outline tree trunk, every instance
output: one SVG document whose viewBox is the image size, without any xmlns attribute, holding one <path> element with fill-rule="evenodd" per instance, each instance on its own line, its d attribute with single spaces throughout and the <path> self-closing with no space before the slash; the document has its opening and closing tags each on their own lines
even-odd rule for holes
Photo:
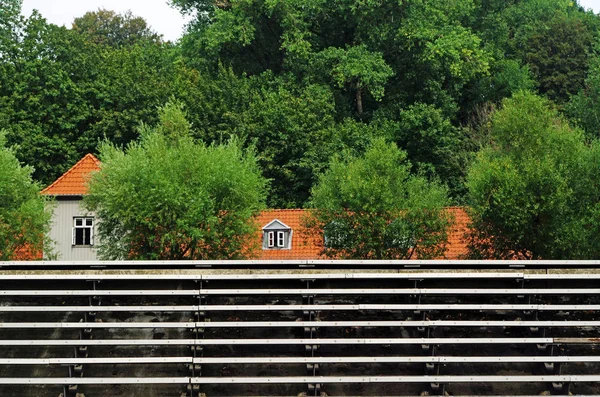
<svg viewBox="0 0 600 397">
<path fill-rule="evenodd" d="M 356 99 L 357 111 L 360 116 L 363 112 L 362 97 L 362 87 L 358 86 L 357 88 L 356 95 Z"/>
</svg>

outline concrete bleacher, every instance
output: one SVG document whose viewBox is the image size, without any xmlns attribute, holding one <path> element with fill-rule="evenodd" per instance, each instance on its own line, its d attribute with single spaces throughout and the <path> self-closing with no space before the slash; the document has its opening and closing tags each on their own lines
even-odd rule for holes
<svg viewBox="0 0 600 397">
<path fill-rule="evenodd" d="M 332 395 L 383 395 L 454 394 L 518 393 L 595 394 L 600 391 L 600 294 L 599 273 L 531 273 L 520 271 L 490 272 L 281 272 L 201 272 L 194 274 L 169 274 L 155 271 L 144 274 L 75 273 L 61 274 L 0 274 L 0 396 L 35 395 L 44 386 L 44 395 L 96 395 L 101 385 L 112 385 L 111 395 L 131 395 L 131 387 L 149 385 L 144 395 L 249 395 L 283 394 Z"/>
</svg>

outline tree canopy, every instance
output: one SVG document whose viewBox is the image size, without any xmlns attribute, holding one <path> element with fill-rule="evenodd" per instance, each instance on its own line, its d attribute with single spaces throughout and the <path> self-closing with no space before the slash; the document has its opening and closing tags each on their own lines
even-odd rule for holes
<svg viewBox="0 0 600 397">
<path fill-rule="evenodd" d="M 325 236 L 321 244 L 324 254 L 333 258 L 354 259 L 390 259 L 433 258 L 443 255 L 447 238 L 447 230 L 451 222 L 445 208 L 447 201 L 447 190 L 437 183 L 410 174 L 410 165 L 405 158 L 407 154 L 380 138 L 374 140 L 363 156 L 357 157 L 347 152 L 333 158 L 328 170 L 320 176 L 310 203 L 313 209 L 306 223 L 313 236 L 315 230 L 324 230 Z"/>
<path fill-rule="evenodd" d="M 89 40 L 94 43 L 116 47 L 127 46 L 146 43 L 158 43 L 160 39 L 159 35 L 151 30 L 144 19 L 140 17 L 134 17 L 130 11 L 123 14 L 118 14 L 113 11 L 102 9 L 88 12 L 81 17 L 75 18 L 72 29 L 79 34 L 86 35 Z"/>
<path fill-rule="evenodd" d="M 22 167 L 14 154 L 13 150 L 5 146 L 6 142 L 4 131 L 0 131 L 0 260 L 4 261 L 18 259 L 33 259 L 41 255 L 44 250 L 44 244 L 47 240 L 44 234 L 49 230 L 51 214 L 49 205 L 40 193 L 41 187 L 31 179 L 32 171 L 31 167 Z"/>
<path fill-rule="evenodd" d="M 250 254 L 252 249 L 248 242 L 255 232 L 253 217 L 264 205 L 267 183 L 260 174 L 254 152 L 242 150 L 240 143 L 234 139 L 222 144 L 209 146 L 194 141 L 190 134 L 190 126 L 180 105 L 171 102 L 160 110 L 160 122 L 154 127 L 143 126 L 139 140 L 130 143 L 124 151 L 108 141 L 100 149 L 101 170 L 92 176 L 89 186 L 89 194 L 85 198 L 85 205 L 101 219 L 99 223 L 99 257 L 107 259 L 238 259 Z"/>
<path fill-rule="evenodd" d="M 590 259 L 599 256 L 597 238 L 594 233 L 599 227 L 600 190 L 596 189 L 600 182 L 598 159 L 600 147 L 595 141 L 592 145 L 586 143 L 580 130 L 574 129 L 543 99 L 530 93 L 522 92 L 504 101 L 502 109 L 492 116 L 491 135 L 492 144 L 479 152 L 469 172 L 467 184 L 472 212 L 473 224 L 471 246 L 473 256 L 486 258 L 555 259 Z"/>
</svg>

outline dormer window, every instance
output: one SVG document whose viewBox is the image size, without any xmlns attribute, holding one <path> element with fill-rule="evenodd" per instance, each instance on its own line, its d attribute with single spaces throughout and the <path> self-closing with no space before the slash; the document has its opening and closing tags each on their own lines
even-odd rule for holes
<svg viewBox="0 0 600 397">
<path fill-rule="evenodd" d="M 289 226 L 276 219 L 271 222 L 262 228 L 263 232 L 263 249 L 291 249 L 292 237 L 292 230 Z"/>
</svg>

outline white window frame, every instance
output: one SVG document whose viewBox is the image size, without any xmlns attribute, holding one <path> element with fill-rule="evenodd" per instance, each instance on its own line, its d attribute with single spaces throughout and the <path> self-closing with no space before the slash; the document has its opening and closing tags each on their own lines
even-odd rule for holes
<svg viewBox="0 0 600 397">
<path fill-rule="evenodd" d="M 285 248 L 286 244 L 285 243 L 285 232 L 283 231 L 278 231 L 277 234 L 277 247 L 281 248 Z"/>
<path fill-rule="evenodd" d="M 271 231 L 267 234 L 268 245 L 267 243 L 268 248 L 272 248 L 275 247 L 275 232 Z"/>
<path fill-rule="evenodd" d="M 94 217 L 84 216 L 77 216 L 73 218 L 72 239 L 72 246 L 77 247 L 85 247 L 94 245 L 94 230 L 95 222 Z M 90 243 L 89 245 L 85 244 L 76 244 L 76 233 L 77 229 L 89 229 L 89 239 Z M 81 225 L 77 225 L 79 219 L 81 221 Z M 84 242 L 86 238 L 84 237 Z M 85 236 L 85 231 L 84 232 L 84 236 Z"/>
</svg>

